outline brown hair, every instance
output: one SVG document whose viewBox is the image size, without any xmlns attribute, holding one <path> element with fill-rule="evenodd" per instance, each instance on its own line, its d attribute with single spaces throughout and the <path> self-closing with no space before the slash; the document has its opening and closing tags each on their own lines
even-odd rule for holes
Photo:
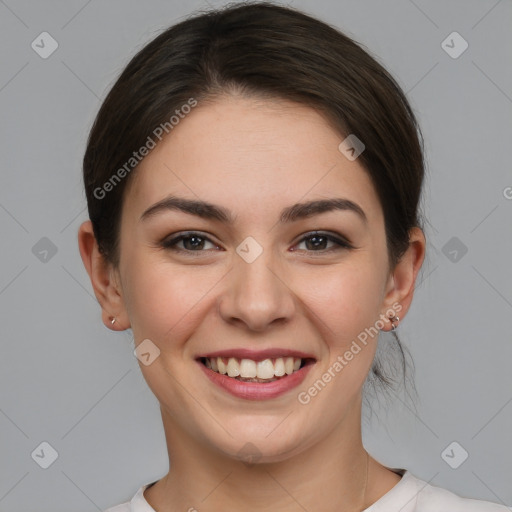
<svg viewBox="0 0 512 512">
<path fill-rule="evenodd" d="M 358 159 L 370 176 L 380 200 L 384 214 L 390 269 L 394 267 L 409 245 L 409 230 L 419 224 L 419 204 L 424 174 L 422 139 L 414 114 L 404 94 L 394 79 L 368 52 L 350 38 L 327 24 L 297 10 L 265 2 L 245 3 L 200 13 L 167 29 L 150 42 L 131 59 L 102 104 L 90 133 L 83 163 L 83 174 L 89 214 L 100 251 L 116 267 L 119 262 L 119 230 L 124 192 L 137 167 L 133 152 L 146 145 L 159 126 L 169 126 L 170 117 L 192 101 L 200 102 L 230 93 L 291 100 L 311 107 L 321 112 L 342 137 L 353 134 L 364 143 L 365 149 Z M 393 376 L 387 376 L 380 359 L 376 357 L 370 377 L 386 386 L 392 386 Z M 403 347 L 393 331 L 400 357 L 399 367 L 393 366 L 392 373 L 401 369 L 405 380 L 406 367 Z"/>
</svg>

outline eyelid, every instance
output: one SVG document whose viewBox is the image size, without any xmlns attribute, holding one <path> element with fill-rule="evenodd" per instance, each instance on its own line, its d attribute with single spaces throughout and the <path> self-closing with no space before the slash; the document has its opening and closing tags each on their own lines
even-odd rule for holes
<svg viewBox="0 0 512 512">
<path fill-rule="evenodd" d="M 189 238 L 195 236 L 209 242 L 217 247 L 220 245 L 210 238 L 211 234 L 205 234 L 199 231 L 186 231 L 169 236 L 164 238 L 160 243 L 160 244 L 164 249 L 168 249 L 177 252 L 183 252 L 188 254 L 193 253 L 197 253 L 206 252 L 208 251 L 195 251 L 178 248 L 174 246 L 184 239 Z"/>
<path fill-rule="evenodd" d="M 324 237 L 331 241 L 338 246 L 334 248 L 315 251 L 305 251 L 312 253 L 320 253 L 320 254 L 329 252 L 333 250 L 348 249 L 354 248 L 350 241 L 345 237 L 339 234 L 335 234 L 328 231 L 315 230 L 304 233 L 298 241 L 293 246 L 300 244 L 308 238 L 315 236 L 319 236 Z"/>
<path fill-rule="evenodd" d="M 353 249 L 354 247 L 350 241 L 345 237 L 337 233 L 335 234 L 328 231 L 314 230 L 302 234 L 301 238 L 294 243 L 294 247 L 311 237 L 316 236 L 325 237 L 336 245 L 328 249 L 324 249 L 316 251 L 312 250 L 305 250 L 305 252 L 313 254 L 317 253 L 321 255 L 335 251 Z M 211 251 L 211 249 L 207 250 L 200 250 L 196 251 L 178 248 L 175 246 L 184 239 L 195 236 L 211 243 L 218 248 L 218 244 L 210 238 L 211 234 L 198 231 L 187 231 L 182 233 L 173 234 L 171 238 L 167 237 L 162 240 L 160 244 L 163 248 L 176 252 L 190 255 L 195 252 L 197 256 L 202 253 Z M 296 251 L 296 249 L 291 250 Z"/>
</svg>

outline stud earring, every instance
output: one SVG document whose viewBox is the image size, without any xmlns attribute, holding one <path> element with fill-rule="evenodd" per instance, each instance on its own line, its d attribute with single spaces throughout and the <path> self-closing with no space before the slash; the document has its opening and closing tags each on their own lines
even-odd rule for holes
<svg viewBox="0 0 512 512">
<path fill-rule="evenodd" d="M 399 320 L 400 320 L 398 316 L 390 316 L 389 319 L 391 323 L 392 328 L 390 329 L 394 331 L 397 328 Z"/>
<path fill-rule="evenodd" d="M 112 317 L 111 322 L 112 326 L 116 321 L 116 318 L 114 317 Z"/>
</svg>

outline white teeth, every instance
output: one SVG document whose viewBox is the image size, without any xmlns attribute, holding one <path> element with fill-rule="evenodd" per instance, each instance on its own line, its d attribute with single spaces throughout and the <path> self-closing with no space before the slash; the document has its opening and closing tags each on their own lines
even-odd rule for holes
<svg viewBox="0 0 512 512">
<path fill-rule="evenodd" d="M 274 366 L 271 360 L 270 359 L 266 359 L 257 363 L 257 377 L 261 379 L 269 379 L 273 377 L 274 377 Z"/>
<path fill-rule="evenodd" d="M 218 372 L 222 374 L 227 374 L 226 365 L 222 359 L 222 358 L 218 357 L 217 360 Z M 207 359 L 209 359 L 208 357 Z"/>
<path fill-rule="evenodd" d="M 232 357 L 227 360 L 227 365 L 223 357 L 217 357 L 213 358 L 205 358 L 205 366 L 220 374 L 226 374 L 230 377 L 238 377 L 250 379 L 259 379 L 266 380 L 289 375 L 300 369 L 302 362 L 302 358 L 286 357 L 281 357 L 274 359 L 266 359 L 258 362 L 245 358 L 240 360 Z"/>
<path fill-rule="evenodd" d="M 240 376 L 246 378 L 253 378 L 257 376 L 257 366 L 255 362 L 251 360 L 247 359 L 242 359 L 240 365 Z"/>
<path fill-rule="evenodd" d="M 274 375 L 277 376 L 284 376 L 285 374 L 285 367 L 283 358 L 277 358 L 274 365 Z"/>
<path fill-rule="evenodd" d="M 238 361 L 234 358 L 229 358 L 227 366 L 227 373 L 229 377 L 236 377 L 240 375 L 240 369 Z"/>
</svg>

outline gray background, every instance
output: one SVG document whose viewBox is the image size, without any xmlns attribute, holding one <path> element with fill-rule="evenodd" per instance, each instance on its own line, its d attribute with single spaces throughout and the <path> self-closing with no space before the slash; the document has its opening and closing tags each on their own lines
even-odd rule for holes
<svg viewBox="0 0 512 512">
<path fill-rule="evenodd" d="M 130 498 L 139 486 L 163 476 L 167 470 L 167 457 L 158 404 L 142 377 L 133 352 L 130 332 L 114 333 L 105 328 L 77 248 L 77 228 L 86 217 L 80 170 L 88 130 L 105 94 L 133 53 L 166 27 L 207 3 L 150 0 L 146 2 L 99 1 L 30 1 L 0 0 L 0 65 L 1 155 L 0 224 L 1 233 L 0 308 L 2 337 L 0 367 L 0 511 L 76 512 L 100 510 Z M 388 412 L 364 425 L 364 444 L 373 456 L 390 467 L 406 467 L 419 477 L 463 495 L 512 505 L 512 388 L 511 363 L 512 273 L 512 172 L 510 162 L 512 126 L 512 2 L 508 0 L 413 1 L 403 0 L 296 1 L 290 3 L 332 23 L 365 45 L 391 71 L 406 90 L 424 129 L 429 168 L 423 204 L 427 219 L 428 255 L 419 280 L 413 306 L 398 331 L 416 362 L 416 380 L 420 398 L 415 412 L 399 395 Z M 43 60 L 30 46 L 42 31 L 48 31 L 60 46 L 51 56 Z M 455 470 L 446 463 L 441 454 L 454 440 L 470 454 L 467 460 Z M 30 455 L 46 440 L 59 454 L 48 470 L 40 467 Z M 453 59 L 440 44 L 455 30 L 470 44 L 463 54 Z M 460 459 L 463 450 L 456 445 L 450 460 Z M 449 43 L 457 51 L 460 42 Z"/>
</svg>

